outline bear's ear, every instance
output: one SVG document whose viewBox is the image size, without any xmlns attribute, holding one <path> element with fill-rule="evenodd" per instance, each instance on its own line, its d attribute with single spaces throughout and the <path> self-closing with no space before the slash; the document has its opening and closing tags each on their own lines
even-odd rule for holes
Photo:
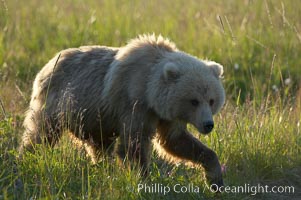
<svg viewBox="0 0 301 200">
<path fill-rule="evenodd" d="M 163 72 L 164 78 L 166 81 L 173 81 L 177 80 L 180 76 L 180 73 L 179 68 L 173 63 L 169 62 L 165 64 L 163 68 Z"/>
<path fill-rule="evenodd" d="M 222 78 L 223 72 L 223 66 L 221 64 L 211 61 L 207 61 L 207 64 L 213 73 L 215 77 L 216 76 L 218 78 Z"/>
</svg>

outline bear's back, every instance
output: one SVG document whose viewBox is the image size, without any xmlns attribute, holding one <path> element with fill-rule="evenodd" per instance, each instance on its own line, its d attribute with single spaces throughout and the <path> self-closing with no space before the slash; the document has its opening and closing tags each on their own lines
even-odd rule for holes
<svg viewBox="0 0 301 200">
<path fill-rule="evenodd" d="M 59 53 L 46 64 L 42 69 L 37 76 L 35 81 L 38 86 L 43 90 L 52 89 L 58 91 L 60 91 L 70 87 L 74 89 L 77 88 L 78 92 L 83 92 L 90 87 L 96 82 L 101 85 L 101 81 L 105 75 L 118 50 L 117 48 L 112 48 L 100 46 L 85 46 L 78 48 L 72 48 L 64 50 Z"/>
<path fill-rule="evenodd" d="M 90 118 L 94 118 L 96 115 L 95 109 L 99 108 L 99 101 L 102 89 L 103 89 L 103 83 L 104 77 L 118 50 L 118 48 L 114 48 L 99 46 L 83 46 L 85 47 L 67 49 L 62 51 L 46 64 L 36 77 L 34 85 L 32 98 L 45 99 L 45 111 L 50 115 L 60 112 L 70 112 L 70 110 L 75 113 L 85 113 L 86 117 Z"/>
</svg>

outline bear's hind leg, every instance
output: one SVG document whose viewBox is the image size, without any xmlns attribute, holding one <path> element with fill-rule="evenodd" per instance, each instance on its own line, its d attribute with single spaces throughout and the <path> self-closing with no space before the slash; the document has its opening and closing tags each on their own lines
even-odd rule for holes
<svg viewBox="0 0 301 200">
<path fill-rule="evenodd" d="M 24 151 L 28 151 L 33 152 L 34 150 L 34 146 L 37 144 L 49 144 L 51 147 L 55 145 L 61 136 L 61 130 L 59 124 L 55 123 L 54 120 L 50 119 L 50 118 L 45 116 L 44 112 L 39 110 L 37 111 L 31 109 L 27 113 L 25 118 L 24 123 L 25 130 L 22 137 L 21 144 L 19 148 L 19 157 L 21 158 L 24 152 Z"/>
</svg>

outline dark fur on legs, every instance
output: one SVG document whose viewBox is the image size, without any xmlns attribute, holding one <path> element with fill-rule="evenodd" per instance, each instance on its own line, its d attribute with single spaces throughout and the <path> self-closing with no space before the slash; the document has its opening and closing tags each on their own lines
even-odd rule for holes
<svg viewBox="0 0 301 200">
<path fill-rule="evenodd" d="M 162 120 L 160 120 L 158 128 L 158 136 L 157 141 L 166 152 L 172 156 L 181 159 L 193 162 L 191 163 L 199 164 L 205 169 L 206 177 L 210 184 L 215 184 L 218 186 L 222 186 L 223 182 L 220 163 L 219 162 L 216 153 L 207 147 L 203 144 L 196 138 L 187 131 L 185 125 L 177 124 Z"/>
</svg>

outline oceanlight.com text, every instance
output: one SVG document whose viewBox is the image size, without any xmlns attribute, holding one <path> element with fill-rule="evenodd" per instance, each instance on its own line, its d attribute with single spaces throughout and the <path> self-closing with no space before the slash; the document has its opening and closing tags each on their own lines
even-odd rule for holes
<svg viewBox="0 0 301 200">
<path fill-rule="evenodd" d="M 235 186 L 222 186 L 218 187 L 216 184 L 208 185 L 203 187 L 193 184 L 182 185 L 184 184 L 165 185 L 160 183 L 145 184 L 139 183 L 137 189 L 138 192 L 147 193 L 155 193 L 159 194 L 166 195 L 171 192 L 178 193 L 204 193 L 207 191 L 214 193 L 221 193 L 246 194 L 255 195 L 261 193 L 282 194 L 286 193 L 287 194 L 294 194 L 295 190 L 294 186 L 282 186 L 260 185 L 262 184 L 253 185 L 247 184 Z"/>
<path fill-rule="evenodd" d="M 222 186 L 218 187 L 215 183 L 211 185 L 206 188 L 210 190 L 209 191 L 216 193 L 216 192 L 225 193 L 244 193 L 248 194 L 255 195 L 259 193 L 273 193 L 275 194 L 279 193 L 279 194 L 283 193 L 292 194 L 296 191 L 295 190 L 294 186 L 275 186 L 263 185 L 259 184 L 255 185 L 246 184 L 238 186 Z"/>
</svg>

